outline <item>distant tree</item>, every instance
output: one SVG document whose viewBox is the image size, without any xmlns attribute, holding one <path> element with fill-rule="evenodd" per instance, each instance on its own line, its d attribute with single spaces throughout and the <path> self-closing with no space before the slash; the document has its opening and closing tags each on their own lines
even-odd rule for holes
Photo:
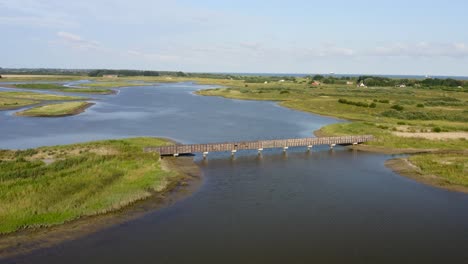
<svg viewBox="0 0 468 264">
<path fill-rule="evenodd" d="M 185 77 L 186 75 L 184 72 L 180 71 L 176 73 L 176 76 L 181 77 Z"/>
<path fill-rule="evenodd" d="M 313 80 L 321 81 L 322 80 L 325 78 L 323 75 L 315 75 L 314 77 L 313 75 Z"/>
</svg>

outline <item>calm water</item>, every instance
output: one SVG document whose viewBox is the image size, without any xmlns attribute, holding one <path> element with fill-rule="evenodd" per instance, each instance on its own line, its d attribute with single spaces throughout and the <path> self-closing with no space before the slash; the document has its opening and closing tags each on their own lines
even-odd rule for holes
<svg viewBox="0 0 468 264">
<path fill-rule="evenodd" d="M 205 176 L 204 184 L 194 195 L 168 208 L 151 213 L 139 219 L 106 229 L 81 239 L 66 242 L 54 248 L 41 250 L 15 260 L 21 263 L 422 263 L 468 263 L 468 195 L 431 188 L 395 174 L 382 165 L 389 156 L 349 151 L 341 148 L 330 151 L 324 147 L 307 154 L 303 148 L 289 150 L 286 156 L 279 151 L 266 151 L 262 157 L 257 157 L 254 152 L 241 152 L 232 160 L 228 154 L 210 154 L 207 161 L 196 158 Z M 16 118 L 4 112 L 0 116 L 0 146 L 4 148 L 23 148 L 97 139 L 147 135 L 170 137 L 185 143 L 270 138 L 310 136 L 312 130 L 336 120 L 316 116 L 281 108 L 270 102 L 254 102 L 195 96 L 191 92 L 204 87 L 187 84 L 172 84 L 152 87 L 122 89 L 119 95 L 99 96 L 98 104 L 82 115 L 57 119 Z"/>
</svg>

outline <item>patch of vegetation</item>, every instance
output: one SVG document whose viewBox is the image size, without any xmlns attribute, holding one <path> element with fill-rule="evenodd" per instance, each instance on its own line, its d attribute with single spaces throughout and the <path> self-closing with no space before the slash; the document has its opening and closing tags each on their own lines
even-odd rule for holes
<svg viewBox="0 0 468 264">
<path fill-rule="evenodd" d="M 74 88 L 63 86 L 64 85 L 45 83 L 31 83 L 29 84 L 16 84 L 14 85 L 16 88 L 29 89 L 48 90 L 64 92 L 79 93 L 105 94 L 109 94 L 114 92 L 113 91 L 108 89 L 103 89 L 81 88 Z"/>
<path fill-rule="evenodd" d="M 393 109 L 399 111 L 403 111 L 404 109 L 404 107 L 400 105 L 394 105 L 390 107 Z"/>
<path fill-rule="evenodd" d="M 457 122 L 468 122 L 468 116 L 464 114 L 458 112 L 456 113 L 434 112 L 409 111 L 398 111 L 391 109 L 381 113 L 381 116 L 386 117 L 401 119 L 408 120 L 445 120 Z"/>
<path fill-rule="evenodd" d="M 32 150 L 20 151 L 4 150 L 0 151 L 0 233 L 9 233 L 24 228 L 57 225 L 84 216 L 96 215 L 121 208 L 136 201 L 150 196 L 155 192 L 161 192 L 170 187 L 172 183 L 178 180 L 180 176 L 175 172 L 167 172 L 161 168 L 158 155 L 154 153 L 143 153 L 142 148 L 149 145 L 156 146 L 169 144 L 166 140 L 151 138 L 135 138 L 122 140 L 112 140 L 53 147 L 44 147 Z M 53 160 L 50 164 L 44 163 L 45 159 Z"/>
<path fill-rule="evenodd" d="M 13 109 L 25 106 L 36 104 L 42 101 L 61 100 L 59 101 L 68 100 L 81 100 L 86 98 L 80 97 L 65 96 L 46 94 L 42 93 L 26 92 L 2 91 L 0 91 L 0 110 Z"/>
<path fill-rule="evenodd" d="M 92 105 L 92 103 L 84 102 L 64 102 L 66 103 L 52 104 L 35 107 L 16 113 L 16 114 L 20 116 L 41 117 L 54 117 L 74 115 L 78 114 L 84 111 L 84 110 Z"/>
<path fill-rule="evenodd" d="M 38 103 L 38 101 L 22 99 L 14 98 L 10 98 L 0 97 L 0 110 L 14 109 L 17 108 L 24 106 L 32 105 Z"/>
<path fill-rule="evenodd" d="M 76 96 L 64 96 L 60 95 L 50 94 L 31 92 L 27 92 L 5 91 L 0 91 L 0 97 L 16 98 L 21 99 L 29 99 L 42 101 L 45 100 L 51 101 L 52 100 L 58 101 L 73 100 L 82 100 L 87 98 Z"/>
<path fill-rule="evenodd" d="M 338 102 L 342 104 L 346 104 L 351 105 L 362 107 L 370 107 L 370 104 L 362 102 L 355 101 L 351 101 L 346 99 L 339 99 Z M 374 104 L 374 108 L 373 106 L 374 109 L 376 105 L 375 103 L 371 103 Z"/>
<path fill-rule="evenodd" d="M 440 185 L 457 185 L 461 186 L 468 187 L 468 155 L 452 154 L 425 154 L 423 155 L 416 155 L 409 157 L 410 162 L 419 167 L 423 175 L 429 175 L 433 177 L 436 176 L 438 181 Z"/>
</svg>

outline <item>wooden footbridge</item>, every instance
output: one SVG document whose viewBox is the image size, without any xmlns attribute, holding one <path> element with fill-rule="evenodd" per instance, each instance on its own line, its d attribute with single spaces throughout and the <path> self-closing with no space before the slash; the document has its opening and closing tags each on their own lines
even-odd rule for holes
<svg viewBox="0 0 468 264">
<path fill-rule="evenodd" d="M 258 150 L 259 153 L 265 149 L 274 148 L 282 148 L 284 152 L 290 147 L 306 147 L 310 150 L 313 146 L 320 145 L 328 145 L 332 148 L 337 145 L 354 145 L 373 140 L 373 136 L 369 135 L 359 135 L 355 136 L 326 137 L 285 139 L 284 139 L 249 141 L 236 142 L 216 143 L 200 144 L 180 145 L 174 145 L 155 147 L 147 147 L 143 150 L 146 152 L 154 152 L 158 153 L 162 156 L 178 156 L 182 154 L 203 153 L 204 158 L 210 152 L 224 152 L 229 151 L 233 154 L 240 150 Z"/>
</svg>

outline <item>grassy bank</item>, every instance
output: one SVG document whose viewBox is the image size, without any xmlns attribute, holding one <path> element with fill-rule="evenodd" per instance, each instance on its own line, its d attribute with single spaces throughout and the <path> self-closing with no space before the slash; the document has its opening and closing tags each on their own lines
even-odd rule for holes
<svg viewBox="0 0 468 264">
<path fill-rule="evenodd" d="M 411 156 L 408 158 L 403 158 L 393 159 L 386 162 L 386 165 L 395 171 L 403 175 L 424 183 L 446 189 L 468 193 L 468 152 L 451 153 L 427 154 L 420 154 Z"/>
<path fill-rule="evenodd" d="M 153 153 L 143 153 L 142 148 L 149 145 L 155 146 L 170 144 L 167 140 L 151 138 L 135 138 L 122 140 L 111 140 L 62 146 L 40 148 L 22 151 L 4 150 L 0 151 L 0 233 L 9 233 L 24 228 L 56 225 L 81 217 L 99 214 L 118 209 L 134 202 L 171 188 L 180 178 L 179 173 L 172 171 L 166 171 L 161 168 L 158 155 Z"/>
<path fill-rule="evenodd" d="M 51 104 L 35 107 L 16 113 L 16 115 L 20 116 L 39 117 L 60 117 L 74 115 L 84 112 L 88 108 L 93 105 L 93 103 L 85 102 L 64 102 L 66 103 Z"/>
<path fill-rule="evenodd" d="M 13 87 L 23 89 L 31 89 L 46 90 L 63 92 L 78 93 L 102 94 L 111 94 L 115 92 L 109 89 L 86 88 L 78 88 L 68 87 L 58 84 L 54 84 L 34 83 L 30 83 L 28 84 L 14 84 Z"/>
<path fill-rule="evenodd" d="M 65 96 L 48 94 L 29 92 L 0 91 L 0 110 L 13 109 L 18 108 L 24 106 L 36 104 L 45 101 L 55 101 L 78 100 L 82 100 L 86 98 L 74 96 Z"/>
</svg>

